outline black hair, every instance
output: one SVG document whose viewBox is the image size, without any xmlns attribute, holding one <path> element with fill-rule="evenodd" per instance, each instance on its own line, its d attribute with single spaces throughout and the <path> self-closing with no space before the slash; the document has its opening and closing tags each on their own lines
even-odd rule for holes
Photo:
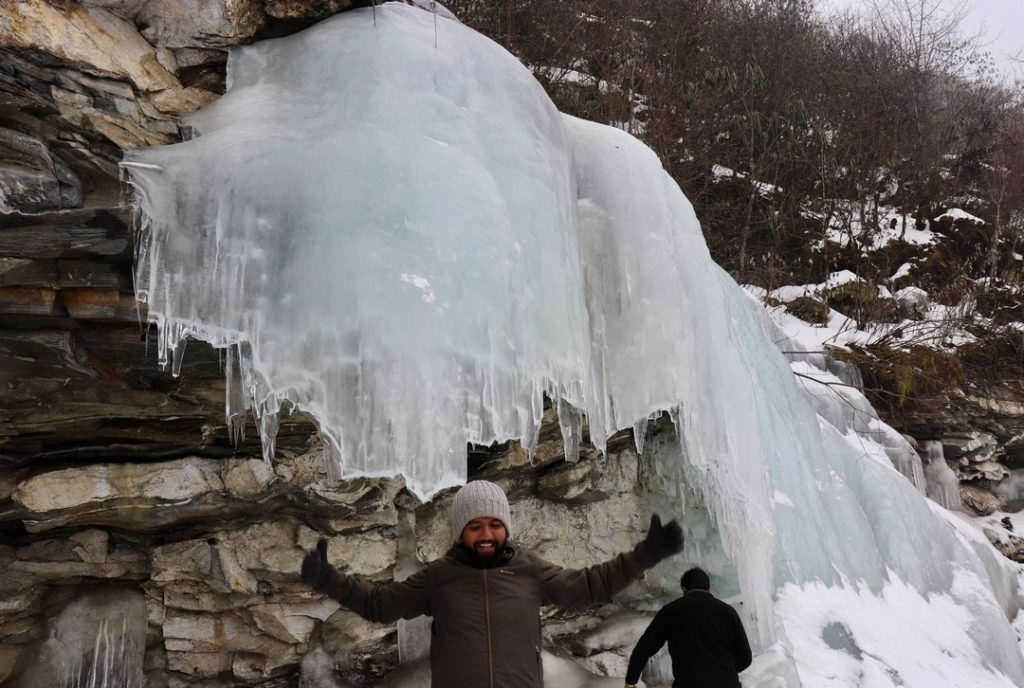
<svg viewBox="0 0 1024 688">
<path fill-rule="evenodd" d="M 684 573 L 680 580 L 681 587 L 690 590 L 695 589 L 706 590 L 710 590 L 710 581 L 708 575 L 703 570 L 698 567 L 694 567 Z"/>
</svg>

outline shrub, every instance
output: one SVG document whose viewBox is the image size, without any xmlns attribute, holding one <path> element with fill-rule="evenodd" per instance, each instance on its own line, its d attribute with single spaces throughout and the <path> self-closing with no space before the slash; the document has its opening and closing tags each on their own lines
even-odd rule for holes
<svg viewBox="0 0 1024 688">
<path fill-rule="evenodd" d="M 856 363 L 860 369 L 864 380 L 865 392 L 876 406 L 887 410 L 890 416 L 898 417 L 917 402 L 935 398 L 960 385 L 964 378 L 964 367 L 956 353 L 949 353 L 922 346 L 899 349 L 877 344 L 864 347 L 851 346 L 849 353 L 836 356 Z"/>
<path fill-rule="evenodd" d="M 786 310 L 797 318 L 809 323 L 827 324 L 830 310 L 828 306 L 815 298 L 807 296 L 802 296 L 785 303 Z"/>
<path fill-rule="evenodd" d="M 1024 375 L 1024 332 L 1010 328 L 1003 328 L 995 332 L 988 332 L 976 341 L 959 347 L 958 353 L 964 367 L 971 373 L 972 377 L 992 377 L 996 379 L 1005 379 L 1008 374 Z"/>
<path fill-rule="evenodd" d="M 826 292 L 826 303 L 831 307 L 847 316 L 855 319 L 859 328 L 863 329 L 869 321 L 882 322 L 893 322 L 897 317 L 898 309 L 895 301 L 889 298 L 879 298 L 879 290 L 874 286 L 864 281 L 851 281 L 838 286 Z"/>
</svg>

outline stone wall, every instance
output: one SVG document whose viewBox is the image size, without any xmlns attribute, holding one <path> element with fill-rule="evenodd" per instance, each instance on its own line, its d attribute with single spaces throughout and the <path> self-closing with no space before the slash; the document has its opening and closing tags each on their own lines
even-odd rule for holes
<svg viewBox="0 0 1024 688">
<path fill-rule="evenodd" d="M 128 647 L 116 666 L 138 668 L 150 686 L 326 685 L 375 685 L 399 665 L 397 626 L 371 624 L 303 585 L 298 576 L 301 557 L 322 536 L 328 537 L 330 561 L 343 570 L 381 580 L 403 577 L 446 551 L 454 540 L 447 516 L 451 492 L 423 505 L 396 479 L 327 483 L 319 450 L 284 455 L 271 465 L 258 458 L 183 458 L 142 462 L 93 463 L 35 471 L 14 483 L 6 495 L 3 523 L 9 531 L 24 527 L 0 551 L 0 683 L 20 687 L 87 685 L 92 672 L 107 676 L 94 659 L 98 647 Z M 581 566 L 604 561 L 642 539 L 657 480 L 622 435 L 606 458 L 587 454 L 572 466 L 560 456 L 557 428 L 549 421 L 544 460 L 529 466 L 518 446 L 510 445 L 474 454 L 475 474 L 499 481 L 511 495 L 516 542 L 563 566 Z M 632 586 L 613 606 L 549 618 L 550 649 L 580 659 L 607 652 L 609 648 L 587 645 L 585 630 L 597 628 L 617 612 L 651 605 L 669 594 L 663 577 L 653 576 Z M 618 649 L 589 667 L 597 672 L 622 671 L 626 647 Z"/>
</svg>

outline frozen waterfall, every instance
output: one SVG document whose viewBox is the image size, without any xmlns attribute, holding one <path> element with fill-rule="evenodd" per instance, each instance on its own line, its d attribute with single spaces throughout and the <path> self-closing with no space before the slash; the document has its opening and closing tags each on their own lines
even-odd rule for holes
<svg viewBox="0 0 1024 688">
<path fill-rule="evenodd" d="M 952 511 L 962 511 L 959 487 L 959 481 L 954 471 L 950 468 L 945 459 L 943 446 L 940 441 L 934 440 L 925 442 L 924 447 L 928 460 L 924 470 L 927 480 L 927 493 L 935 502 Z"/>
<path fill-rule="evenodd" d="M 711 261 L 692 207 L 649 149 L 620 130 L 560 115 L 529 72 L 498 45 L 458 23 L 399 3 L 341 14 L 301 33 L 231 51 L 227 95 L 187 120 L 196 137 L 178 145 L 132 151 L 124 163 L 142 215 L 136 290 L 159 329 L 161 359 L 176 366 L 187 336 L 229 349 L 227 415 L 235 423 L 250 409 L 258 418 L 266 456 L 272 457 L 277 414 L 298 407 L 314 417 L 340 476 L 404 474 L 411 489 L 425 497 L 465 479 L 467 444 L 519 439 L 529 449 L 535 443 L 546 394 L 556 404 L 569 459 L 575 455 L 584 413 L 598 448 L 619 428 L 644 428 L 650 416 L 666 409 L 676 422 L 680 442 L 657 447 L 658 461 L 709 514 L 756 645 L 787 662 L 804 686 L 853 687 L 861 676 L 878 676 L 873 686 L 934 686 L 936 671 L 952 678 L 943 685 L 1024 685 L 1024 662 L 1006 615 L 1016 613 L 1016 599 L 995 599 L 986 570 L 970 546 L 888 462 L 889 435 L 876 452 L 850 441 L 855 430 L 808 398 L 772 341 L 763 310 Z M 912 647 L 889 642 L 913 637 Z"/>
</svg>

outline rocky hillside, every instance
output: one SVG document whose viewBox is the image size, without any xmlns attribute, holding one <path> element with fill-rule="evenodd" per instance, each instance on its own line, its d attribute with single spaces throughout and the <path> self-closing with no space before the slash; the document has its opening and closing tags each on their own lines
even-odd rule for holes
<svg viewBox="0 0 1024 688">
<path fill-rule="evenodd" d="M 10 0 L 0 5 L 0 386 L 0 668 L 0 684 L 21 687 L 87 685 L 90 677 L 121 667 L 120 685 L 182 686 L 265 686 L 374 684 L 398 664 L 398 635 L 416 640 L 416 629 L 369 625 L 301 586 L 297 577 L 302 552 L 327 533 L 333 563 L 382 578 L 407 574 L 448 547 L 447 497 L 422 505 L 397 480 L 358 480 L 330 486 L 323 473 L 314 428 L 300 415 L 282 423 L 275 464 L 264 463 L 252 424 L 239 446 L 232 445 L 224 420 L 223 366 L 218 351 L 192 342 L 178 376 L 161 369 L 132 288 L 133 220 L 116 167 L 123 150 L 180 140 L 178 116 L 212 101 L 224 91 L 226 47 L 295 31 L 353 4 L 344 0 Z M 592 563 L 633 545 L 645 529 L 643 505 L 659 490 L 648 456 L 637 456 L 629 436 L 614 437 L 607 460 L 585 453 L 579 464 L 566 464 L 554 418 L 548 419 L 534 466 L 514 444 L 472 454 L 472 473 L 501 481 L 511 494 L 520 543 L 565 566 Z M 1019 509 L 1023 497 L 1009 487 L 1024 468 L 1024 392 L 1019 381 L 997 376 L 988 381 L 965 381 L 954 395 L 938 396 L 907 413 L 906 430 L 919 439 L 941 439 L 965 479 L 986 491 L 971 499 L 989 509 Z M 597 673 L 621 673 L 621 654 L 600 641 L 600 628 L 641 620 L 610 607 L 576 618 L 551 619 L 551 647 Z M 623 602 L 636 610 L 665 591 L 665 581 L 651 579 L 630 590 Z"/>
</svg>

